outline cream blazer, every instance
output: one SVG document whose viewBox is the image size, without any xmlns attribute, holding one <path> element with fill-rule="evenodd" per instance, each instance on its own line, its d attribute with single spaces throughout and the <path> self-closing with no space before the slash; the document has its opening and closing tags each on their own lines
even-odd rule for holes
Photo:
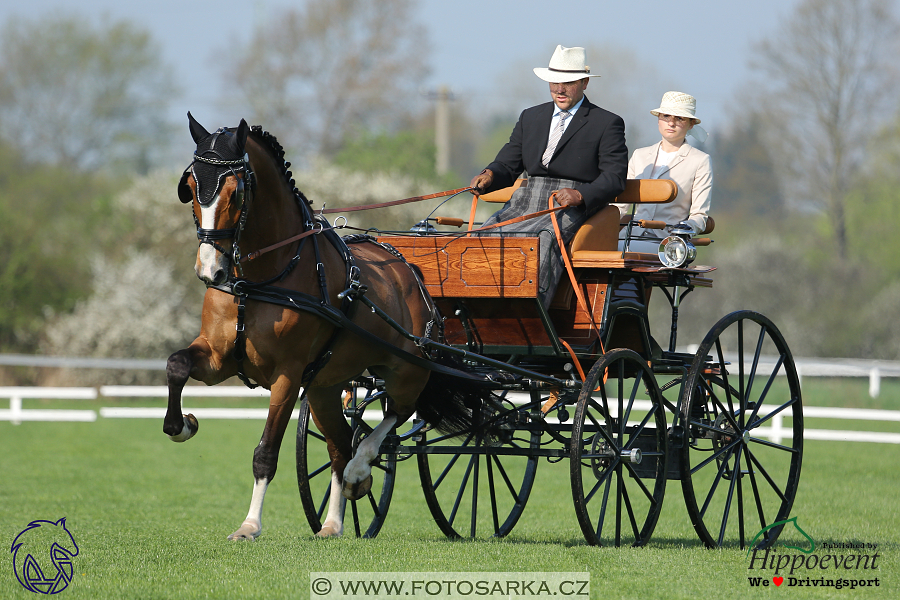
<svg viewBox="0 0 900 600">
<path fill-rule="evenodd" d="M 710 156 L 685 142 L 658 179 L 669 179 L 676 183 L 678 190 L 676 197 L 673 202 L 665 204 L 649 204 L 637 205 L 635 218 L 663 221 L 668 224 L 673 224 L 683 221 L 688 222 L 697 234 L 705 229 L 710 206 L 713 177 Z M 650 178 L 661 142 L 655 145 L 635 150 L 628 164 L 627 179 L 645 179 Z M 637 227 L 632 229 L 632 236 L 643 235 L 658 238 L 667 236 L 665 230 L 645 230 Z M 630 214 L 633 204 L 614 204 L 620 209 L 620 215 Z M 624 238 L 626 230 L 623 228 L 619 237 Z"/>
</svg>

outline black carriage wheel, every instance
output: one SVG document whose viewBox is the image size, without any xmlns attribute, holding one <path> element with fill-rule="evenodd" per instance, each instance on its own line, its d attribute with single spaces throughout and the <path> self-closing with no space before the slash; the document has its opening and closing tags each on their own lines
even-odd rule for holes
<svg viewBox="0 0 900 600">
<path fill-rule="evenodd" d="M 803 447 L 803 425 L 800 386 L 792 356 L 781 334 L 768 318 L 750 311 L 739 311 L 723 317 L 708 333 L 699 348 L 686 379 L 682 398 L 679 430 L 685 442 L 682 449 L 682 483 L 687 509 L 698 536 L 709 547 L 718 547 L 736 539 L 742 548 L 751 543 L 760 548 L 768 547 L 776 540 L 783 526 L 770 528 L 757 540 L 755 535 L 773 524 L 788 519 L 798 487 Z"/>
<path fill-rule="evenodd" d="M 573 499 L 578 520 L 586 540 L 590 545 L 641 546 L 648 542 L 660 515 L 667 477 L 667 436 L 665 412 L 656 380 L 646 361 L 632 350 L 616 349 L 604 354 L 589 371 L 579 397 L 574 419 L 570 447 L 570 464 Z"/>
<path fill-rule="evenodd" d="M 331 483 L 331 470 L 324 437 L 312 423 L 308 399 L 303 397 L 299 412 L 296 450 L 298 485 L 302 504 L 308 521 L 313 533 L 319 533 L 328 508 Z M 366 496 L 355 501 L 346 501 L 343 513 L 343 535 L 352 534 L 357 537 L 374 538 L 380 530 L 386 518 L 394 486 L 396 471 L 395 455 L 378 455 L 372 466 L 373 486 Z M 349 419 L 354 437 L 354 448 L 363 437 L 372 431 L 372 427 L 362 420 Z M 355 398 L 356 388 L 353 392 Z"/>
<path fill-rule="evenodd" d="M 529 455 L 529 449 L 536 447 L 541 433 L 525 429 L 517 430 L 515 424 L 519 414 L 514 403 L 503 395 L 495 396 L 494 406 L 484 406 L 479 410 L 473 430 L 456 437 L 445 436 L 434 430 L 422 434 L 419 441 L 418 468 L 425 499 L 433 518 L 443 533 L 450 538 L 470 538 L 503 537 L 510 533 L 523 512 L 533 485 L 538 458 Z"/>
</svg>

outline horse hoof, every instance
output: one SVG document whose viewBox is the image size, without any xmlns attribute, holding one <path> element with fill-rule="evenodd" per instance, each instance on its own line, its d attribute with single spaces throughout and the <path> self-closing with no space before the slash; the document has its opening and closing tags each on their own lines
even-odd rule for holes
<svg viewBox="0 0 900 600">
<path fill-rule="evenodd" d="M 175 442 L 184 442 L 188 440 L 196 434 L 199 428 L 199 424 L 197 419 L 192 413 L 187 415 L 183 415 L 183 426 L 181 432 L 176 435 L 169 435 L 170 439 Z"/>
<path fill-rule="evenodd" d="M 374 480 L 370 474 L 366 479 L 361 482 L 354 484 L 348 482 L 346 478 L 345 479 L 342 488 L 342 495 L 346 498 L 352 500 L 357 500 L 365 496 L 371 489 Z"/>
<path fill-rule="evenodd" d="M 231 541 L 238 541 L 242 540 L 253 541 L 261 534 L 261 528 L 252 523 L 244 522 L 238 530 L 228 536 L 227 539 Z"/>
<path fill-rule="evenodd" d="M 342 535 L 342 526 L 333 524 L 333 523 L 326 522 L 322 527 L 318 533 L 316 533 L 316 537 L 324 538 L 333 537 L 338 537 Z"/>
</svg>

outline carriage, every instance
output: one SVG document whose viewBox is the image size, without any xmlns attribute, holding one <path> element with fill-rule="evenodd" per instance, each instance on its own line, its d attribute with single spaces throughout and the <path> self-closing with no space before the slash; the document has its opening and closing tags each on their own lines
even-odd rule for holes
<svg viewBox="0 0 900 600">
<path fill-rule="evenodd" d="M 467 231 L 440 229 L 425 220 L 411 230 L 340 238 L 323 214 L 348 209 L 317 210 L 294 185 L 282 148 L 273 135 L 246 124 L 209 133 L 188 114 L 197 150 L 177 189 L 180 200 L 191 207 L 200 242 L 195 271 L 207 285 L 200 336 L 187 348 L 173 353 L 167 364 L 169 403 L 162 430 L 175 442 L 188 441 L 198 430 L 197 418 L 181 413 L 181 390 L 190 377 L 212 385 L 233 377 L 271 389 L 269 416 L 253 460 L 254 484 L 248 517 L 228 539 L 254 539 L 262 532 L 262 499 L 276 471 L 280 446 L 298 396 L 301 400 L 297 433 L 296 466 L 300 496 L 310 527 L 318 535 L 376 536 L 387 518 L 400 462 L 414 459 L 430 514 L 443 533 L 454 538 L 503 537 L 511 532 L 521 517 L 535 483 L 538 465 L 568 464 L 572 503 L 585 540 L 592 545 L 645 545 L 657 525 L 668 480 L 679 480 L 692 526 L 704 544 L 767 547 L 777 539 L 796 497 L 803 449 L 802 407 L 798 374 L 784 338 L 770 319 L 749 310 L 723 316 L 692 352 L 677 351 L 679 306 L 689 292 L 712 285 L 711 268 L 691 264 L 701 240 L 667 223 L 621 221 L 616 207 L 607 207 L 589 218 L 564 250 L 568 271 L 548 307 L 538 301 L 539 236 L 473 235 L 474 204 Z M 659 255 L 616 250 L 620 229 L 636 225 L 669 229 Z M 677 191 L 672 181 L 629 180 L 617 203 L 672 202 Z M 651 335 L 647 303 L 656 289 L 672 310 L 666 350 Z M 444 427 L 437 397 L 461 400 L 457 427 Z M 513 187 L 481 197 L 486 202 L 508 202 Z M 462 218 L 436 218 L 437 226 L 461 226 Z"/>
<path fill-rule="evenodd" d="M 398 463 L 415 458 L 427 506 L 442 533 L 455 538 L 503 536 L 513 530 L 527 503 L 539 463 L 568 462 L 575 513 L 588 544 L 643 545 L 649 540 L 659 516 L 668 480 L 680 480 L 689 516 L 698 536 L 709 548 L 736 542 L 745 547 L 755 532 L 788 518 L 797 489 L 802 455 L 802 410 L 799 381 L 789 348 L 773 322 L 756 312 L 738 311 L 716 322 L 694 353 L 676 352 L 678 314 L 683 297 L 696 288 L 712 287 L 709 267 L 691 265 L 687 255 L 710 240 L 671 235 L 668 256 L 616 250 L 620 229 L 634 226 L 674 229 L 669 224 L 620 220 L 618 208 L 609 206 L 586 221 L 567 248 L 571 279 L 565 277 L 547 309 L 538 300 L 538 237 L 476 237 L 420 226 L 409 232 L 380 233 L 379 242 L 389 243 L 421 271 L 424 283 L 444 317 L 444 342 L 460 351 L 467 369 L 492 381 L 492 400 L 479 407 L 474 427 L 456 436 L 443 435 L 418 418 L 387 436 L 374 463 L 377 481 L 364 499 L 350 502 L 354 534 L 374 538 L 387 517 Z M 310 449 L 324 439 L 310 424 L 308 403 L 302 403 L 297 436 L 297 473 L 301 497 L 310 526 L 317 532 L 328 500 L 327 460 L 316 463 Z M 344 412 L 358 442 L 373 430 L 366 417 L 380 421 L 385 397 L 382 381 L 368 377 L 353 380 L 346 394 Z M 672 202 L 678 190 L 673 182 L 664 180 L 629 180 L 617 203 Z M 671 307 L 671 327 L 664 351 L 651 335 L 647 304 L 653 288 L 659 288 Z M 487 202 L 506 202 L 522 180 L 516 186 L 481 196 Z M 787 429 L 772 430 L 770 419 L 778 414 L 789 418 Z M 770 545 L 781 531 L 775 526 L 757 544 Z M 435 223 L 459 227 L 463 219 L 437 217 Z M 704 235 L 715 227 L 711 218 Z"/>
</svg>

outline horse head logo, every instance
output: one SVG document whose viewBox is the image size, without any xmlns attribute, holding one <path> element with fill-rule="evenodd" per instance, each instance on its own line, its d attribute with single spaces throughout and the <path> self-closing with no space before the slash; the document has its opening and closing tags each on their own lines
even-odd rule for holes
<svg viewBox="0 0 900 600">
<path fill-rule="evenodd" d="M 48 594 L 56 594 L 65 589 L 73 578 L 73 558 L 78 555 L 79 549 L 73 537 L 66 527 L 65 517 L 55 522 L 42 520 L 32 521 L 25 530 L 19 533 L 13 542 L 11 549 L 16 577 L 22 586 L 35 593 Z"/>
<path fill-rule="evenodd" d="M 816 546 L 814 541 L 797 523 L 797 517 L 793 517 L 789 519 L 776 522 L 763 528 L 753 539 L 748 547 L 748 556 L 752 549 L 756 547 L 755 545 L 758 539 L 764 538 L 760 545 L 767 548 L 781 532 L 781 528 L 790 524 L 804 537 L 809 541 L 810 545 L 809 550 L 803 547 L 784 544 L 786 548 L 797 550 L 806 554 L 810 554 L 814 552 Z M 775 536 L 773 538 L 769 532 L 774 529 Z"/>
</svg>

